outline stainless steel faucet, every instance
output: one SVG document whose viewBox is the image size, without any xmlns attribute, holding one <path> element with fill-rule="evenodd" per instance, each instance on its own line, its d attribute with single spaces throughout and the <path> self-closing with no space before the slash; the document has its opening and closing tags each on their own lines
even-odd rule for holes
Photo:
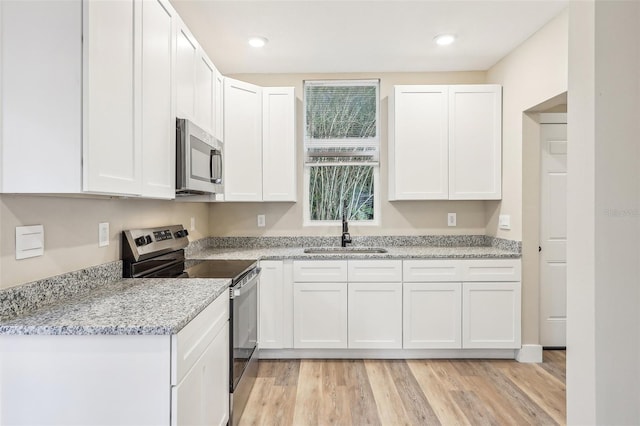
<svg viewBox="0 0 640 426">
<path fill-rule="evenodd" d="M 347 245 L 352 243 L 352 240 L 350 234 L 349 235 L 347 216 L 347 204 L 345 203 L 343 207 L 342 218 L 342 228 L 341 247 L 346 247 Z"/>
</svg>

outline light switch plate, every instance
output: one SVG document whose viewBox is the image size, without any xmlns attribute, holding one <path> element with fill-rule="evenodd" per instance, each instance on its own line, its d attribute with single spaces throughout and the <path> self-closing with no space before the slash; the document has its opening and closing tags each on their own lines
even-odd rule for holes
<svg viewBox="0 0 640 426">
<path fill-rule="evenodd" d="M 510 215 L 499 215 L 499 228 L 503 230 L 509 230 L 511 229 L 510 224 Z"/>
<path fill-rule="evenodd" d="M 260 227 L 265 227 L 266 223 L 266 220 L 265 215 L 261 214 L 263 215 L 257 215 L 257 226 Z"/>
<path fill-rule="evenodd" d="M 32 226 L 26 226 L 16 227 L 16 258 L 17 260 L 40 256 L 44 255 L 44 229 L 43 225 L 34 225 Z"/>
<path fill-rule="evenodd" d="M 109 245 L 109 223 L 99 223 L 99 247 L 104 247 Z"/>
<path fill-rule="evenodd" d="M 448 213 L 447 223 L 449 227 L 455 227 L 457 222 L 457 217 L 456 213 Z"/>
</svg>

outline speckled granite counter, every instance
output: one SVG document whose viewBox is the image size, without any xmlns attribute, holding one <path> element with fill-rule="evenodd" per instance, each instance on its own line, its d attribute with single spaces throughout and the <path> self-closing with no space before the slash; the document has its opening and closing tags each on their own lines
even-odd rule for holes
<svg viewBox="0 0 640 426">
<path fill-rule="evenodd" d="M 105 284 L 89 293 L 77 296 L 21 315 L 15 318 L 0 322 L 0 334 L 23 335 L 166 335 L 176 333 L 228 288 L 231 280 L 225 279 L 125 279 Z"/>
<path fill-rule="evenodd" d="M 189 253 L 189 258 L 194 259 L 246 259 L 269 260 L 294 259 L 393 259 L 442 259 L 446 258 L 459 259 L 498 258 L 521 258 L 521 253 L 494 247 L 481 246 L 461 247 L 423 246 L 408 246 L 406 247 L 385 247 L 388 253 L 332 253 L 310 254 L 304 253 L 304 247 L 275 247 L 253 248 L 207 248 Z"/>
</svg>

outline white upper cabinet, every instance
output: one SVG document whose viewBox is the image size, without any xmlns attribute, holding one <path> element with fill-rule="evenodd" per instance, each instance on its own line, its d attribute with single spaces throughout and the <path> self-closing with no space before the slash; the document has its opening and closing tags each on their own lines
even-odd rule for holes
<svg viewBox="0 0 640 426">
<path fill-rule="evenodd" d="M 0 167 L 2 193 L 77 193 L 81 191 L 82 158 L 82 55 L 82 2 L 52 0 L 45 2 L 17 1 L 0 1 L 1 55 L 0 65 L 2 104 L 0 109 L 2 160 Z"/>
<path fill-rule="evenodd" d="M 216 68 L 215 72 L 214 101 L 215 99 L 214 117 L 214 127 L 213 136 L 220 141 L 224 141 L 224 113 L 223 115 L 224 107 L 224 77 Z"/>
<path fill-rule="evenodd" d="M 224 140 L 225 164 L 224 171 L 225 201 L 262 201 L 262 87 L 228 78 L 224 78 Z"/>
<path fill-rule="evenodd" d="M 3 129 L 3 192 L 42 193 L 90 193 L 173 198 L 175 190 L 174 161 L 175 116 L 173 109 L 174 10 L 166 0 L 102 2 L 94 1 L 72 2 L 55 0 L 50 2 L 2 2 L 2 65 L 4 107 L 2 111 Z"/>
<path fill-rule="evenodd" d="M 263 201 L 296 201 L 296 157 L 295 134 L 295 96 L 293 87 L 264 87 L 263 92 L 263 136 L 262 140 L 263 156 L 262 162 L 263 182 Z"/>
<path fill-rule="evenodd" d="M 142 195 L 157 198 L 175 198 L 175 151 L 174 70 L 174 60 L 175 44 L 174 31 L 175 13 L 166 0 L 151 0 L 142 2 L 141 50 L 142 54 L 141 81 L 139 85 L 141 89 L 140 99 L 141 115 L 141 134 L 143 159 L 142 164 Z"/>
<path fill-rule="evenodd" d="M 215 77 L 216 73 L 215 68 L 206 55 L 202 53 L 198 56 L 196 68 L 196 98 L 197 104 L 195 122 L 203 129 L 210 134 L 213 134 L 214 126 L 214 118 L 215 98 L 214 94 L 215 84 Z"/>
<path fill-rule="evenodd" d="M 390 100 L 389 135 L 389 200 L 484 200 L 501 198 L 501 116 L 502 112 L 501 89 L 500 85 L 458 85 L 442 86 L 417 85 L 413 86 L 395 86 Z"/>
<path fill-rule="evenodd" d="M 456 200 L 501 199 L 501 151 L 502 91 L 500 85 L 456 85 L 449 88 L 449 199 Z"/>
<path fill-rule="evenodd" d="M 423 86 L 395 86 L 393 95 L 390 99 L 389 138 L 389 200 L 431 200 L 448 199 L 448 86 Z"/>
<path fill-rule="evenodd" d="M 175 81 L 176 87 L 176 117 L 188 119 L 195 122 L 196 98 L 196 65 L 198 58 L 198 53 L 199 45 L 182 20 L 178 18 L 176 34 L 176 58 L 175 65 L 176 77 Z"/>
<path fill-rule="evenodd" d="M 134 124 L 134 68 L 140 69 L 140 59 L 135 56 L 135 35 L 138 4 L 133 0 L 124 0 L 117 2 L 83 2 L 83 68 L 84 72 L 83 93 L 83 169 L 84 173 L 83 190 L 89 192 L 128 194 L 136 195 L 142 193 L 142 158 L 141 145 L 136 139 Z"/>
</svg>

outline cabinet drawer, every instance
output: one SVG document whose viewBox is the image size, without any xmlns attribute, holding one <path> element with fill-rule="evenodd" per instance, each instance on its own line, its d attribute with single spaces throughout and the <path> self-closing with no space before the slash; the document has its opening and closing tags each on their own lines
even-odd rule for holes
<svg viewBox="0 0 640 426">
<path fill-rule="evenodd" d="M 329 260 L 327 261 L 295 261 L 293 265 L 293 274 L 294 282 L 347 282 L 347 260 Z"/>
<path fill-rule="evenodd" d="M 483 259 L 481 260 L 467 260 L 462 262 L 462 281 L 487 281 L 492 282 L 499 281 L 514 282 L 521 281 L 521 263 L 519 259 Z"/>
<path fill-rule="evenodd" d="M 441 282 L 462 281 L 462 274 L 460 261 L 454 260 L 407 260 L 403 262 L 403 277 L 404 282 Z"/>
<path fill-rule="evenodd" d="M 402 281 L 402 260 L 348 260 L 348 278 L 350 282 L 398 282 Z"/>
<path fill-rule="evenodd" d="M 172 357 L 171 380 L 171 385 L 177 385 L 187 373 L 200 357 L 222 328 L 227 324 L 229 317 L 229 291 L 224 291 L 220 296 L 185 326 L 182 330 L 172 337 Z"/>
</svg>

